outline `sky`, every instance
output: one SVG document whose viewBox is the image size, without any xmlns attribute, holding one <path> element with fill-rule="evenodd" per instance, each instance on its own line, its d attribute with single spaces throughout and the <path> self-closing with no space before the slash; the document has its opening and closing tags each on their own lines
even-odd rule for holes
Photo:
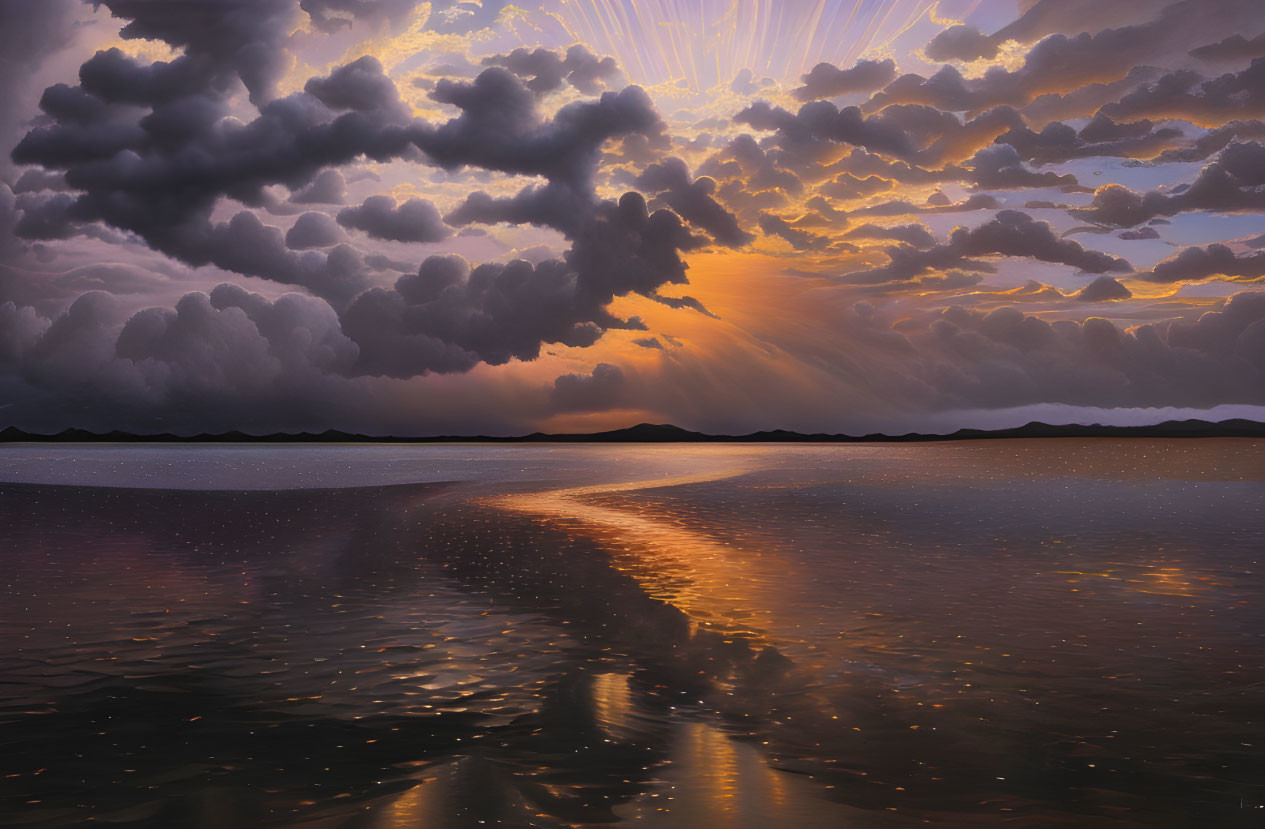
<svg viewBox="0 0 1265 829">
<path fill-rule="evenodd" d="M 497 434 L 611 429 L 647 421 L 730 435 L 765 429 L 860 433 L 999 428 L 1029 421 L 1144 424 L 1174 417 L 1265 417 L 1265 8 L 1256 0 L 177 0 L 0 0 L 0 424 L 48 434 L 67 428 L 148 433 L 347 431 L 378 435 Z"/>
</svg>

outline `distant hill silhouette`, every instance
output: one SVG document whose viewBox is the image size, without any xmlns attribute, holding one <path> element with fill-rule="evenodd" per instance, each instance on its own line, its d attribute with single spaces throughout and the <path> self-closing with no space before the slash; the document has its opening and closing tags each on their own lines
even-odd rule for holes
<svg viewBox="0 0 1265 829">
<path fill-rule="evenodd" d="M 111 442 L 126 443 L 473 443 L 477 442 L 518 443 L 564 442 L 579 443 L 819 442 L 915 442 L 976 439 L 1134 437 L 1164 438 L 1207 437 L 1244 437 L 1265 438 L 1265 423 L 1243 419 L 1214 422 L 1192 419 L 1141 426 L 1053 425 L 1035 421 L 1019 427 L 996 430 L 963 429 L 947 434 L 908 433 L 899 435 L 873 434 L 858 436 L 834 434 L 806 434 L 782 430 L 764 431 L 738 436 L 708 434 L 685 430 L 672 425 L 643 423 L 625 429 L 583 434 L 553 434 L 537 433 L 514 437 L 458 436 L 409 437 L 360 435 L 331 430 L 319 433 L 253 435 L 236 431 L 219 434 L 203 434 L 184 436 L 169 434 L 134 434 L 117 431 L 101 434 L 72 429 L 49 435 L 32 433 L 10 427 L 0 431 L 0 442 L 81 443 Z"/>
</svg>

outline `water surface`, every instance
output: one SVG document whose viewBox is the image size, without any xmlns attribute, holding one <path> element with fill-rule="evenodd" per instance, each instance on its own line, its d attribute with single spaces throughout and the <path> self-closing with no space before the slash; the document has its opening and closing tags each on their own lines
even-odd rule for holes
<svg viewBox="0 0 1265 829">
<path fill-rule="evenodd" d="M 0 458 L 0 823 L 31 826 L 542 827 L 616 825 L 653 827 L 1034 826 L 1259 826 L 1265 798 L 1265 588 L 1258 561 L 1265 547 L 1265 444 L 1254 440 L 978 441 L 913 445 L 483 446 L 8 446 Z"/>
</svg>

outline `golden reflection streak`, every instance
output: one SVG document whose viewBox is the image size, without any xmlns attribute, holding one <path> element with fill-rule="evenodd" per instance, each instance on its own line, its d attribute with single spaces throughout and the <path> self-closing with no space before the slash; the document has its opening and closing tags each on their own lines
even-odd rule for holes
<svg viewBox="0 0 1265 829">
<path fill-rule="evenodd" d="M 761 629 L 771 612 L 760 608 L 762 601 L 754 589 L 761 564 L 739 550 L 681 526 L 667 513 L 654 517 L 587 502 L 586 498 L 623 492 L 710 482 L 735 477 L 749 471 L 750 463 L 739 463 L 704 472 L 628 482 L 592 485 L 491 497 L 486 503 L 573 529 L 580 524 L 617 537 L 609 543 L 611 551 L 631 553 L 629 557 L 616 556 L 611 565 L 634 578 L 647 595 L 675 606 L 702 627 L 746 636 L 753 645 L 770 644 Z"/>
<path fill-rule="evenodd" d="M 596 674 L 592 680 L 591 694 L 594 705 L 597 720 L 601 728 L 612 738 L 618 738 L 621 732 L 629 727 L 633 703 L 628 673 L 611 673 Z"/>
</svg>

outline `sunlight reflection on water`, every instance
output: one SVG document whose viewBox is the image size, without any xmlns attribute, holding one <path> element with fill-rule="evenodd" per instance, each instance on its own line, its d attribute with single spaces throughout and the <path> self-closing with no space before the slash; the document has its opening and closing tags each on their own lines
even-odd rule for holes
<svg viewBox="0 0 1265 829">
<path fill-rule="evenodd" d="M 1027 825 L 1249 825 L 1242 804 L 1263 803 L 1265 618 L 1259 556 L 1265 545 L 1265 477 L 1259 441 L 1009 441 L 891 446 L 6 447 L 1 458 L 1 491 L 0 818 L 36 826 L 73 826 L 90 819 L 131 826 L 541 826 L 618 822 L 655 827 L 985 825 L 1019 818 Z"/>
</svg>

